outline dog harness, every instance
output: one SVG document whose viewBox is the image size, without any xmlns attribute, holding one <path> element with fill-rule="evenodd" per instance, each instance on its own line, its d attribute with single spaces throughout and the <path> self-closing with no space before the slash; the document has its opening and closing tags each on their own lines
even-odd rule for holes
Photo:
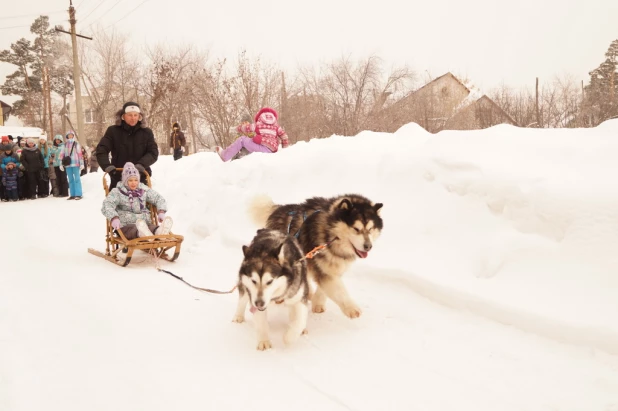
<svg viewBox="0 0 618 411">
<path fill-rule="evenodd" d="M 291 216 L 290 221 L 288 225 L 287 234 L 291 234 L 290 232 L 292 223 L 295 215 L 297 214 L 297 211 L 289 211 L 287 215 Z M 298 239 L 301 229 L 305 222 L 307 218 L 307 212 L 303 212 L 303 221 L 301 225 L 297 231 L 293 236 Z M 311 215 L 321 211 L 320 209 L 314 211 Z"/>
</svg>

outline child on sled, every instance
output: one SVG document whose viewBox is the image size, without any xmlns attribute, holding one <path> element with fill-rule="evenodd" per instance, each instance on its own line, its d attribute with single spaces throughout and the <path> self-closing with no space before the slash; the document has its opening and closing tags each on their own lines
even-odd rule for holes
<svg viewBox="0 0 618 411">
<path fill-rule="evenodd" d="M 173 222 L 170 216 L 166 216 L 167 205 L 165 199 L 157 192 L 146 185 L 140 182 L 140 175 L 133 163 L 127 162 L 124 166 L 120 182 L 110 192 L 104 200 L 101 211 L 104 216 L 109 220 L 114 231 L 120 229 L 128 240 L 155 235 L 166 235 L 170 233 Z M 154 204 L 158 211 L 157 219 L 160 225 L 155 225 L 150 222 L 150 211 L 146 203 Z M 123 252 L 126 257 L 126 250 L 118 254 L 118 258 L 122 260 Z"/>
</svg>

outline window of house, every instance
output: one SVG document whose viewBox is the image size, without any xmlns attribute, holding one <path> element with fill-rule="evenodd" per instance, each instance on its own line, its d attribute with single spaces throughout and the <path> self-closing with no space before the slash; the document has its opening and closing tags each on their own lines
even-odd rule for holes
<svg viewBox="0 0 618 411">
<path fill-rule="evenodd" d="M 85 119 L 85 123 L 94 123 L 95 121 L 95 111 L 92 109 L 88 109 L 84 111 Z"/>
</svg>

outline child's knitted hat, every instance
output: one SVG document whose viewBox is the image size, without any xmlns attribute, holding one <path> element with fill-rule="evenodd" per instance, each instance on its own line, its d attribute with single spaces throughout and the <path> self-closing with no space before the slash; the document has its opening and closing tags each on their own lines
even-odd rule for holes
<svg viewBox="0 0 618 411">
<path fill-rule="evenodd" d="M 132 177 L 136 177 L 139 181 L 140 177 L 139 171 L 135 168 L 134 163 L 128 162 L 124 164 L 122 175 L 122 184 L 126 186 L 127 186 L 128 179 Z"/>
</svg>

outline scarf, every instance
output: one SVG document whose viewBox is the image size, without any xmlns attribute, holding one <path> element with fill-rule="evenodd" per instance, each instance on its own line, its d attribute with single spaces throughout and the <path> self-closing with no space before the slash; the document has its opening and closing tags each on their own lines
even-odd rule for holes
<svg viewBox="0 0 618 411">
<path fill-rule="evenodd" d="M 137 198 L 139 202 L 140 207 L 140 211 L 143 212 L 145 209 L 144 203 L 142 199 L 143 193 L 144 195 L 144 190 L 139 188 L 135 190 L 131 190 L 125 187 L 123 188 L 119 188 L 120 193 L 130 198 L 129 199 L 130 206 L 133 210 L 133 203 L 135 198 Z"/>
</svg>

